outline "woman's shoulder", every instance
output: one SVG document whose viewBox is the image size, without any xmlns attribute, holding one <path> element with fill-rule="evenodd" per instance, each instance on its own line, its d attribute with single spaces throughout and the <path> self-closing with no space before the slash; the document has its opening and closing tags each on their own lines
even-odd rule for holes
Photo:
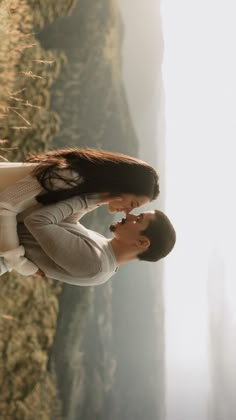
<svg viewBox="0 0 236 420">
<path fill-rule="evenodd" d="M 4 168 L 17 168 L 24 167 L 22 168 L 27 167 L 34 167 L 38 164 L 34 163 L 18 162 L 13 162 L 5 161 L 1 162 L 0 160 L 0 169 L 1 167 Z"/>
</svg>

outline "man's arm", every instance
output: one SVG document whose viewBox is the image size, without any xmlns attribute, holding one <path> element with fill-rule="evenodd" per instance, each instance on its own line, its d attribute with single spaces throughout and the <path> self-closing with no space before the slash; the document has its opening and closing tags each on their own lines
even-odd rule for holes
<svg viewBox="0 0 236 420">
<path fill-rule="evenodd" d="M 78 214 L 80 219 L 85 214 L 97 207 L 100 198 L 74 197 L 67 200 L 62 201 L 55 204 L 43 207 L 33 212 L 24 220 L 24 224 L 45 253 L 58 265 L 68 272 L 79 276 L 91 274 L 91 266 L 96 250 L 92 249 L 87 245 L 86 241 L 78 235 L 71 232 L 59 224 L 70 217 L 74 212 Z"/>
<path fill-rule="evenodd" d="M 76 217 L 76 220 L 80 220 L 84 215 L 93 210 L 102 204 L 101 200 L 99 195 L 90 195 L 86 196 L 75 196 L 65 200 L 49 205 L 38 208 L 25 217 L 23 222 L 28 228 L 28 224 L 37 217 L 43 218 L 47 219 L 48 223 L 59 224 L 65 221 L 69 223 L 71 220 L 73 224 L 75 221 L 74 217 Z"/>
</svg>

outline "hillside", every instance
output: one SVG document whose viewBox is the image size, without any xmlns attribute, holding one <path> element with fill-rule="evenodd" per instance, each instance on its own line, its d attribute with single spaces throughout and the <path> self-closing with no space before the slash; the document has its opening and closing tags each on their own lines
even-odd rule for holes
<svg viewBox="0 0 236 420">
<path fill-rule="evenodd" d="M 138 154 L 138 143 L 133 124 L 131 119 L 122 77 L 121 47 L 123 36 L 123 26 L 116 0 L 99 0 L 95 1 L 80 0 L 70 19 L 59 20 L 42 32 L 39 37 L 43 45 L 49 48 L 63 49 L 68 58 L 68 66 L 55 86 L 52 102 L 53 108 L 60 114 L 62 122 L 62 129 L 56 137 L 54 144 L 58 146 L 64 144 L 84 146 L 88 145 L 125 152 L 134 155 Z"/>
<path fill-rule="evenodd" d="M 40 412 L 45 420 L 60 420 L 60 410 L 57 399 L 55 405 L 56 385 L 60 400 L 62 413 L 65 419 L 102 420 L 113 418 L 142 418 L 147 407 L 150 420 L 163 419 L 164 391 L 164 356 L 161 270 L 157 271 L 155 282 L 150 267 L 143 263 L 141 268 L 135 264 L 125 270 L 121 270 L 113 280 L 104 286 L 93 289 L 66 285 L 56 288 L 54 282 L 44 280 L 36 281 L 33 277 L 26 282 L 20 277 L 6 276 L 0 288 L 2 293 L 1 306 L 4 318 L 0 319 L 1 331 L 7 330 L 3 344 L 3 352 L 8 347 L 19 356 L 16 364 L 10 359 L 2 364 L 3 384 L 8 393 L 2 405 L 5 415 L 16 415 L 22 420 L 31 420 L 31 411 Z M 121 49 L 124 41 L 125 29 L 116 0 L 106 0 L 52 1 L 33 0 L 29 15 L 31 33 L 36 33 L 31 40 L 35 48 L 23 48 L 16 62 L 15 79 L 11 89 L 16 92 L 21 114 L 29 124 L 11 110 L 0 125 L 1 135 L 9 139 L 9 146 L 18 147 L 5 155 L 10 159 L 22 159 L 28 152 L 71 145 L 97 147 L 138 155 L 140 145 L 138 141 L 129 109 L 126 91 L 123 84 Z M 107 227 L 113 219 L 102 208 L 85 218 L 85 224 L 91 228 L 107 234 Z M 29 383 L 25 383 L 27 370 L 22 370 L 24 380 L 17 381 L 19 389 L 13 388 L 16 371 L 21 372 L 20 365 L 26 366 L 24 355 L 32 350 L 32 356 L 27 368 L 36 370 L 37 375 L 28 375 Z M 158 321 L 154 315 L 156 310 L 156 292 L 160 303 Z M 19 295 L 19 305 L 14 305 L 14 289 Z M 12 129 L 23 120 L 24 128 Z M 45 316 L 50 312 L 51 318 L 46 326 Z M 25 304 L 32 316 L 24 312 Z M 14 107 L 14 98 L 7 101 Z M 49 399 L 41 398 L 45 391 Z M 34 385 L 33 395 L 31 391 L 32 380 Z M 34 332 L 35 322 L 39 328 Z M 21 72 L 19 78 L 17 67 Z"/>
</svg>

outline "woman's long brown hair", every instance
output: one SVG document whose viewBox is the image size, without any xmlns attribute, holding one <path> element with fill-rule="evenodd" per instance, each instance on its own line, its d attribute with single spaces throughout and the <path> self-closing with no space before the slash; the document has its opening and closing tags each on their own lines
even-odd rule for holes
<svg viewBox="0 0 236 420">
<path fill-rule="evenodd" d="M 101 150 L 89 149 L 68 148 L 36 155 L 30 155 L 25 162 L 31 162 L 38 163 L 33 173 L 45 191 L 37 197 L 37 200 L 43 204 L 50 204 L 73 196 L 82 194 L 106 192 L 114 195 L 124 193 L 147 196 L 151 200 L 155 199 L 159 193 L 158 175 L 154 169 L 147 163 L 139 159 L 124 154 Z M 65 188 L 61 189 L 53 190 L 53 184 L 56 179 L 62 180 L 65 184 Z M 72 176 L 68 178 L 68 170 L 66 177 L 64 170 L 69 168 L 77 176 Z"/>
</svg>

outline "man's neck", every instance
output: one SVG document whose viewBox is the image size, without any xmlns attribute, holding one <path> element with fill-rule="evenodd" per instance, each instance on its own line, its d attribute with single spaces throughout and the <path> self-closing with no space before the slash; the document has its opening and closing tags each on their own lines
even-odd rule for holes
<svg viewBox="0 0 236 420">
<path fill-rule="evenodd" d="M 118 266 L 129 261 L 136 259 L 136 255 L 134 255 L 134 251 L 133 250 L 131 251 L 122 243 L 115 238 L 114 237 L 111 241 L 111 244 L 116 260 Z"/>
</svg>

